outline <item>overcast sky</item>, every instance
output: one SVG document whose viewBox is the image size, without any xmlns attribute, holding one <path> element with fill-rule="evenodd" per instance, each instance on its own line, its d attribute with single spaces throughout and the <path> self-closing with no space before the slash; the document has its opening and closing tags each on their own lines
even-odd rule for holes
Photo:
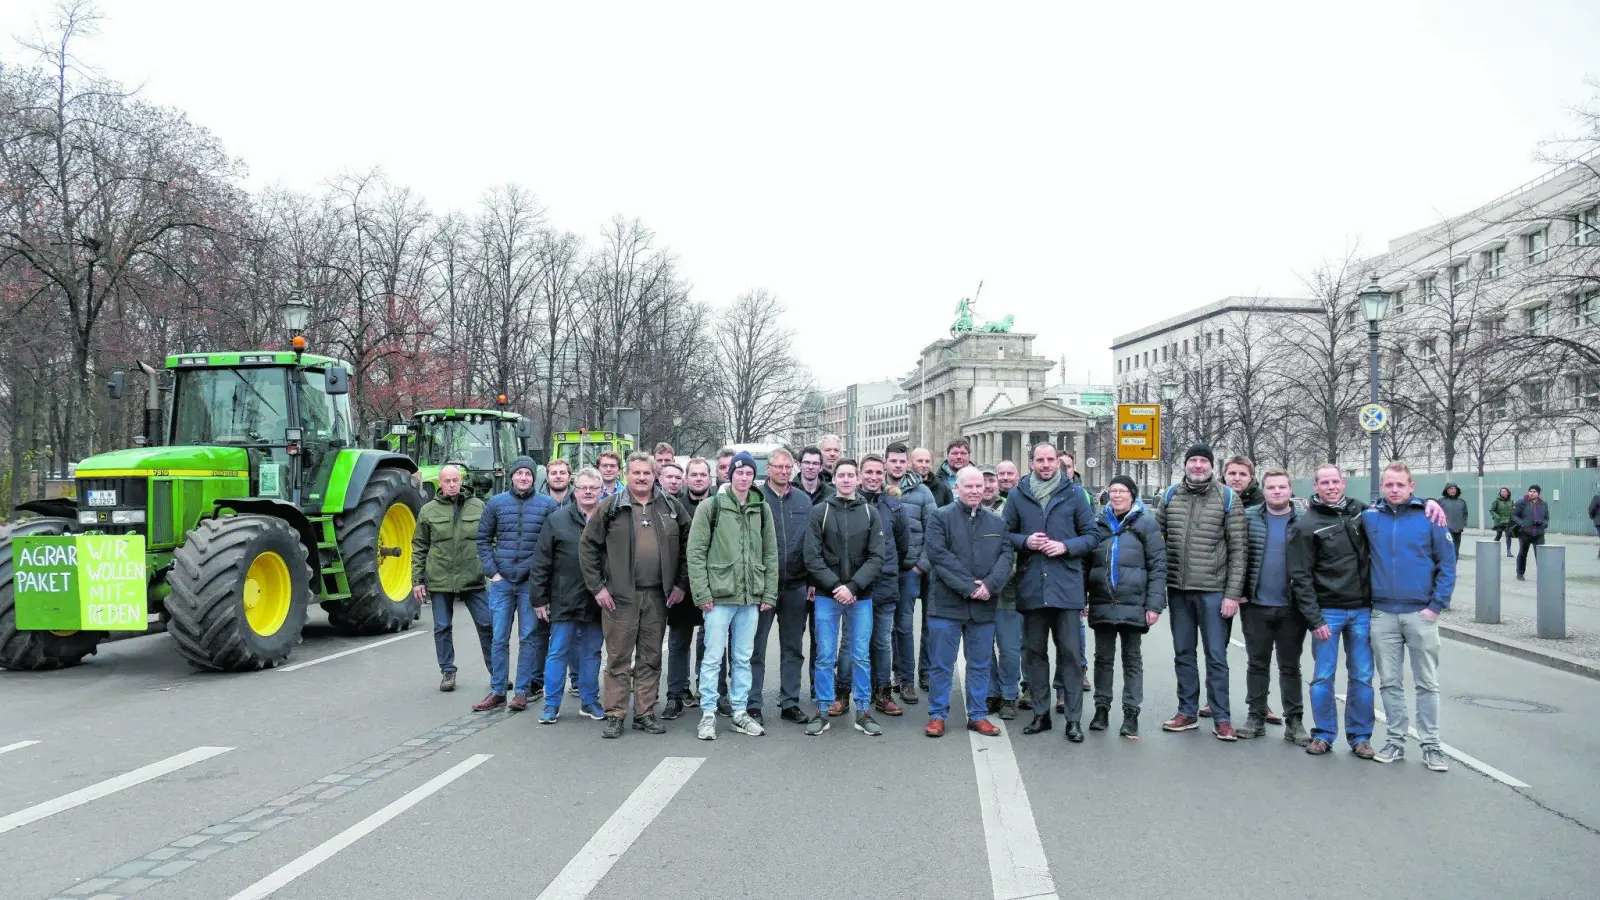
<svg viewBox="0 0 1600 900">
<path fill-rule="evenodd" d="M 1442 215 L 1463 212 L 1540 174 L 1536 143 L 1573 130 L 1569 109 L 1591 97 L 1583 79 L 1600 74 L 1600 1 L 1550 0 L 1527 4 L 1466 0 L 1250 3 L 1048 4 L 565 4 L 144 0 L 106 0 L 101 35 L 82 49 L 90 61 L 159 102 L 183 108 L 249 164 L 251 183 L 314 188 L 338 169 L 379 166 L 441 208 L 471 208 L 488 186 L 516 181 L 535 190 L 559 226 L 592 235 L 615 213 L 642 219 L 678 256 L 699 297 L 721 305 L 751 287 L 767 287 L 787 306 L 801 356 L 825 387 L 905 374 L 924 345 L 946 333 L 956 303 L 984 283 L 977 311 L 994 319 L 1010 312 L 1052 360 L 1065 353 L 1070 380 L 1110 381 L 1112 337 L 1229 294 L 1295 294 L 1299 274 L 1357 241 L 1370 252 Z M 21 34 L 50 9 L 46 0 L 0 2 L 0 33 Z"/>
</svg>

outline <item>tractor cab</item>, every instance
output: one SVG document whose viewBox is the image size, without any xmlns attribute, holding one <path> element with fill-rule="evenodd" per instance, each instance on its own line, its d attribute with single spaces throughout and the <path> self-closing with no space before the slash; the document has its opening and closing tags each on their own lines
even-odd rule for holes
<svg viewBox="0 0 1600 900">
<path fill-rule="evenodd" d="M 570 432 L 557 432 L 552 435 L 551 459 L 562 459 L 568 462 L 574 473 L 585 467 L 598 467 L 600 455 L 607 451 L 614 451 L 625 461 L 634 448 L 634 440 L 627 435 L 609 431 L 592 431 L 585 428 Z"/>
<path fill-rule="evenodd" d="M 463 488 L 472 495 L 485 498 L 509 488 L 510 465 L 522 454 L 531 430 L 531 423 L 519 414 L 503 410 L 467 409 L 437 409 L 418 412 L 404 430 L 406 451 L 417 464 L 424 497 L 430 499 L 437 489 L 438 473 L 443 466 L 453 464 L 463 468 Z"/>
</svg>

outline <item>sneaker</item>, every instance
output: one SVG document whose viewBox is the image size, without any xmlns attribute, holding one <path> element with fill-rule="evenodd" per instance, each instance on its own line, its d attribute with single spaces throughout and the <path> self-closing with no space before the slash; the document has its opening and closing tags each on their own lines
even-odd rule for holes
<svg viewBox="0 0 1600 900">
<path fill-rule="evenodd" d="M 1002 701 L 998 715 L 1000 719 L 1008 721 L 1016 719 L 1017 715 L 1017 708 L 1014 701 Z"/>
<path fill-rule="evenodd" d="M 1423 748 L 1423 764 L 1432 771 L 1439 772 L 1448 772 L 1448 765 L 1444 755 L 1440 749 L 1436 747 Z"/>
<path fill-rule="evenodd" d="M 717 702 L 716 707 L 716 715 L 727 718 L 733 716 L 733 710 L 731 700 L 727 697 L 720 697 Z"/>
<path fill-rule="evenodd" d="M 746 713 L 749 717 L 764 728 L 764 717 L 761 709 L 757 708 L 747 708 Z"/>
<path fill-rule="evenodd" d="M 1373 756 L 1373 761 L 1385 764 L 1403 761 L 1405 757 L 1405 750 L 1403 746 L 1393 743 L 1388 743 Z"/>
<path fill-rule="evenodd" d="M 920 697 L 915 686 L 907 684 L 899 687 L 897 691 L 900 695 L 901 702 L 908 705 L 917 705 L 920 701 Z"/>
<path fill-rule="evenodd" d="M 1204 718 L 1211 718 L 1213 714 L 1211 706 L 1209 703 L 1200 708 L 1198 712 L 1199 717 Z"/>
<path fill-rule="evenodd" d="M 508 709 L 513 712 L 518 712 L 527 710 L 529 706 L 530 697 L 528 693 L 519 692 L 514 695 L 508 705 Z"/>
<path fill-rule="evenodd" d="M 1092 682 L 1089 676 L 1085 675 L 1082 680 L 1081 687 L 1083 692 L 1092 692 L 1093 688 Z"/>
<path fill-rule="evenodd" d="M 763 736 L 765 732 L 763 726 L 753 718 L 748 711 L 742 711 L 732 715 L 732 729 L 740 733 L 751 736 Z M 704 719 L 701 726 L 704 727 Z"/>
<path fill-rule="evenodd" d="M 780 714 L 780 718 L 785 721 L 797 724 L 808 724 L 811 718 L 802 710 L 798 707 L 785 707 Z"/>
<path fill-rule="evenodd" d="M 546 706 L 541 712 L 536 722 L 541 725 L 549 725 L 557 723 L 559 711 Z"/>
<path fill-rule="evenodd" d="M 633 729 L 652 734 L 664 734 L 668 731 L 658 720 L 656 716 L 652 714 L 641 716 L 635 715 L 632 724 Z"/>
<path fill-rule="evenodd" d="M 1374 760 L 1375 754 L 1369 741 L 1358 741 L 1352 747 L 1352 753 L 1358 758 L 1364 760 Z"/>
<path fill-rule="evenodd" d="M 997 737 L 1001 735 L 1001 729 L 986 718 L 981 718 L 969 722 L 966 729 L 987 737 Z"/>
<path fill-rule="evenodd" d="M 1214 727 L 1214 737 L 1219 740 L 1229 742 L 1237 741 L 1238 736 L 1230 722 L 1217 722 Z"/>
<path fill-rule="evenodd" d="M 1109 708 L 1097 706 L 1089 724 L 1089 730 L 1094 731 L 1101 731 L 1106 730 L 1109 726 Z"/>
<path fill-rule="evenodd" d="M 945 728 L 945 720 L 941 718 L 931 718 L 925 728 L 925 736 L 932 738 L 938 738 L 943 736 Z"/>
<path fill-rule="evenodd" d="M 881 727 L 868 712 L 862 711 L 856 715 L 854 723 L 854 728 L 869 736 L 880 736 L 884 733 Z"/>
<path fill-rule="evenodd" d="M 493 710 L 506 704 L 506 696 L 503 694 L 497 694 L 491 693 L 482 700 L 472 705 L 472 710 L 481 712 Z"/>
<path fill-rule="evenodd" d="M 684 703 L 681 697 L 677 695 L 671 695 L 667 699 L 661 715 L 662 719 L 673 720 L 681 716 L 684 710 Z"/>
<path fill-rule="evenodd" d="M 804 732 L 809 736 L 820 736 L 832 726 L 825 714 L 820 714 L 810 720 Z"/>
<path fill-rule="evenodd" d="M 603 707 L 598 703 L 592 703 L 581 708 L 581 714 L 597 721 L 603 721 L 606 717 Z"/>
<path fill-rule="evenodd" d="M 1306 753 L 1310 755 L 1325 755 L 1329 753 L 1331 749 L 1329 742 L 1319 739 L 1313 739 L 1306 747 Z"/>
<path fill-rule="evenodd" d="M 699 723 L 697 730 L 697 738 L 701 740 L 712 741 L 716 739 L 716 716 L 713 714 L 703 714 Z"/>
<path fill-rule="evenodd" d="M 446 671 L 441 673 L 441 680 L 438 689 L 441 692 L 453 692 L 456 688 L 456 672 L 452 671 Z"/>
<path fill-rule="evenodd" d="M 536 682 L 531 684 L 527 695 L 530 701 L 534 701 L 543 698 L 545 695 L 544 685 L 541 683 Z"/>
<path fill-rule="evenodd" d="M 1247 717 L 1242 727 L 1237 730 L 1237 736 L 1242 739 L 1251 739 L 1266 736 L 1266 722 L 1252 712 Z"/>
<path fill-rule="evenodd" d="M 619 716 L 607 716 L 605 720 L 605 725 L 602 731 L 602 737 L 606 739 L 617 739 L 621 737 L 623 733 L 623 719 Z"/>
<path fill-rule="evenodd" d="M 1191 730 L 1196 730 L 1198 727 L 1198 721 L 1193 717 L 1184 715 L 1180 713 L 1174 716 L 1162 724 L 1163 730 L 1170 732 L 1181 732 Z"/>
</svg>

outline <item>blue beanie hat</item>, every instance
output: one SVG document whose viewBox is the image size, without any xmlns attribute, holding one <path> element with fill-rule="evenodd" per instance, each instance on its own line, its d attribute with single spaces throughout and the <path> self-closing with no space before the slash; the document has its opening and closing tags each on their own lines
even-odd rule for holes
<svg viewBox="0 0 1600 900">
<path fill-rule="evenodd" d="M 752 455 L 746 451 L 742 451 L 734 455 L 729 465 L 729 475 L 730 479 L 735 471 L 742 466 L 747 466 L 752 470 L 753 474 L 758 473 L 758 468 Z"/>
</svg>

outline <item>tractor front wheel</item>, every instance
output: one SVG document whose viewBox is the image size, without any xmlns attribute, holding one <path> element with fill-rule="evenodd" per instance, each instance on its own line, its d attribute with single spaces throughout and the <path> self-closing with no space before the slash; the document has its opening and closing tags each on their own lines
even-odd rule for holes
<svg viewBox="0 0 1600 900">
<path fill-rule="evenodd" d="M 201 520 L 174 554 L 174 563 L 168 578 L 171 590 L 166 602 L 169 617 L 168 630 L 182 656 L 196 669 L 214 671 L 251 671 L 275 666 L 285 661 L 301 637 L 312 595 L 312 575 L 306 548 L 295 529 L 285 520 L 265 515 L 246 514 Z"/>
<path fill-rule="evenodd" d="M 89 631 L 58 632 L 44 631 L 20 631 L 16 628 L 12 541 L 14 537 L 56 535 L 66 534 L 75 523 L 55 516 L 23 519 L 0 534 L 0 668 L 15 670 L 50 670 L 78 665 L 85 656 L 96 652 L 98 642 L 105 636 L 105 632 Z"/>
<path fill-rule="evenodd" d="M 420 603 L 412 594 L 412 542 L 420 503 L 417 489 L 408 472 L 382 467 L 373 473 L 354 509 L 335 518 L 337 540 L 351 594 L 347 599 L 322 604 L 333 626 L 355 634 L 375 634 L 408 629 L 420 610 Z"/>
</svg>

